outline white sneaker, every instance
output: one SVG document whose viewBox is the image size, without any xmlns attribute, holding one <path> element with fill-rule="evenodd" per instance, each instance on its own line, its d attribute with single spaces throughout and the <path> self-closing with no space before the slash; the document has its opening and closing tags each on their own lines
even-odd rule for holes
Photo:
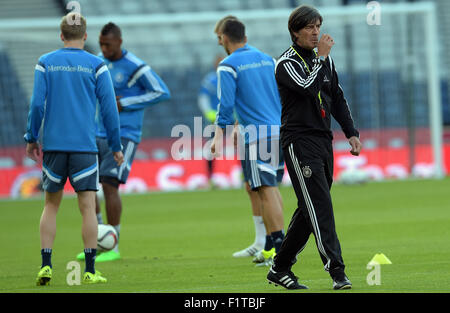
<svg viewBox="0 0 450 313">
<path fill-rule="evenodd" d="M 254 244 L 240 251 L 233 253 L 233 257 L 239 258 L 244 257 L 248 257 L 255 256 L 258 252 L 262 250 L 262 247 L 258 247 L 258 246 Z"/>
</svg>

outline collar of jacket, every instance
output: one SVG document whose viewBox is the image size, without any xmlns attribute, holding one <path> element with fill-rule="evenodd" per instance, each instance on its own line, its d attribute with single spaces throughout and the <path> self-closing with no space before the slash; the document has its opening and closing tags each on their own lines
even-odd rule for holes
<svg viewBox="0 0 450 313">
<path fill-rule="evenodd" d="M 249 49 L 247 42 L 245 45 L 240 48 L 237 49 L 233 52 L 239 52 L 244 51 Z"/>
<path fill-rule="evenodd" d="M 314 56 L 315 56 L 314 51 L 315 50 L 311 50 L 307 49 L 301 47 L 295 43 L 293 43 L 292 46 L 301 56 L 310 58 Z"/>
</svg>

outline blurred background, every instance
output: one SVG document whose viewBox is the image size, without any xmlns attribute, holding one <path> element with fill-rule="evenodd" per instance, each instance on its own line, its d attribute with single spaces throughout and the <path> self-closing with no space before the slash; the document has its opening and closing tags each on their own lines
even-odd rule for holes
<svg viewBox="0 0 450 313">
<path fill-rule="evenodd" d="M 437 0 L 424 2 L 403 0 L 371 2 L 360 0 L 146 0 L 78 0 L 79 9 L 86 18 L 88 26 L 87 50 L 95 54 L 99 53 L 98 36 L 103 25 L 111 21 L 122 27 L 123 47 L 132 52 L 149 64 L 167 84 L 172 94 L 171 100 L 154 105 L 145 111 L 143 135 L 127 185 L 121 187 L 123 192 L 161 191 L 208 188 L 206 160 L 173 161 L 171 153 L 172 143 L 177 139 L 170 136 L 175 125 L 187 125 L 194 132 L 194 118 L 202 115 L 197 102 L 200 84 L 204 76 L 213 70 L 216 56 L 224 53 L 213 32 L 216 21 L 226 15 L 233 14 L 246 23 L 248 43 L 276 58 L 291 44 L 287 26 L 288 17 L 293 8 L 301 4 L 315 5 L 324 16 L 322 32 L 330 33 L 336 42 L 332 52 L 342 86 L 364 145 L 364 151 L 359 158 L 350 157 L 348 144 L 337 124 L 333 123 L 335 134 L 335 180 L 345 183 L 356 183 L 370 180 L 401 179 L 412 177 L 444 177 L 449 167 L 450 132 L 446 131 L 450 123 L 450 0 Z M 35 65 L 40 55 L 62 47 L 59 37 L 59 24 L 61 16 L 74 9 L 67 0 L 0 0 L 0 197 L 29 197 L 40 193 L 40 165 L 25 157 L 25 144 L 23 139 L 33 83 Z M 213 179 L 219 188 L 241 187 L 240 164 L 233 160 L 217 162 Z M 286 172 L 284 183 L 289 185 L 289 178 Z"/>
</svg>

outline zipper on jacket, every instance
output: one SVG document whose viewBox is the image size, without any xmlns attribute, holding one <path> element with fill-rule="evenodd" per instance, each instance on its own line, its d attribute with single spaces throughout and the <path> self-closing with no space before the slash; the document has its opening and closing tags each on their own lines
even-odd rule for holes
<svg viewBox="0 0 450 313">
<path fill-rule="evenodd" d="M 321 117 L 324 118 L 325 118 L 326 114 L 323 104 L 323 102 L 321 97 L 321 93 L 319 90 L 318 95 L 318 96 L 320 108 Z M 311 74 L 311 72 L 308 65 L 301 55 L 297 52 L 293 46 L 291 46 L 291 47 L 300 58 L 304 64 L 309 74 Z M 315 50 L 314 52 L 317 58 L 317 53 Z"/>
</svg>

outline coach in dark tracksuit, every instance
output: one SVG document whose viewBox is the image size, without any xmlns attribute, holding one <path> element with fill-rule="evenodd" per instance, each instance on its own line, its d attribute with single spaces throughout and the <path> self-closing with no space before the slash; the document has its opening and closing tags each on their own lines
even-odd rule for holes
<svg viewBox="0 0 450 313">
<path fill-rule="evenodd" d="M 319 39 L 322 17 L 315 8 L 308 6 L 300 6 L 291 13 L 288 25 L 293 42 L 292 46 L 282 54 L 276 65 L 276 76 L 282 104 L 281 138 L 287 167 L 298 201 L 298 207 L 293 216 L 282 245 L 267 276 L 268 281 L 289 289 L 302 289 L 307 287 L 299 284 L 291 269 L 296 260 L 297 255 L 303 250 L 311 233 L 315 236 L 316 244 L 325 268 L 331 274 L 334 289 L 350 289 L 351 284 L 344 272 L 345 267 L 341 254 L 340 244 L 336 233 L 332 202 L 330 192 L 333 176 L 333 158 L 331 122 L 331 115 L 338 122 L 349 141 L 352 155 L 359 155 L 361 148 L 358 132 L 355 128 L 349 108 L 339 84 L 335 66 L 329 54 L 334 42 L 331 36 L 325 34 Z"/>
</svg>

